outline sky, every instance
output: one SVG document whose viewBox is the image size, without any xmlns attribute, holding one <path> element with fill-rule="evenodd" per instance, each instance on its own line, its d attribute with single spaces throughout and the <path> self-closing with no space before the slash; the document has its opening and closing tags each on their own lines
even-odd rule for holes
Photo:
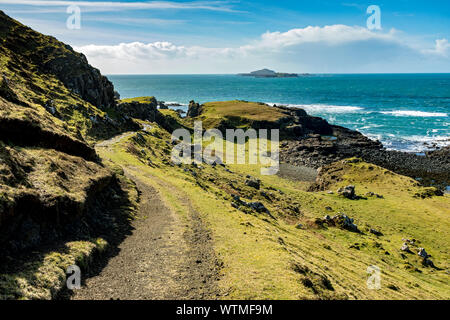
<svg viewBox="0 0 450 320">
<path fill-rule="evenodd" d="M 218 74 L 248 72 L 263 68 L 268 68 L 281 72 L 314 73 L 419 73 L 450 72 L 450 1 L 388 0 L 359 1 L 355 0 L 304 0 L 240 1 L 214 0 L 194 1 L 86 0 L 74 1 L 52 0 L 0 0 L 0 10 L 38 31 L 53 36 L 85 54 L 91 64 L 106 74 Z"/>
</svg>

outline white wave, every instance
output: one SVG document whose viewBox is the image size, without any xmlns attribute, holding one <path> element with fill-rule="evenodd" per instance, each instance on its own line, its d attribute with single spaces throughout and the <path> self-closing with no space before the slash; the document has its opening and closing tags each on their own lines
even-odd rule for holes
<svg viewBox="0 0 450 320">
<path fill-rule="evenodd" d="M 380 140 L 383 144 L 388 150 L 397 150 L 407 152 L 423 152 L 436 149 L 434 147 L 443 147 L 450 146 L 450 136 L 421 136 L 417 135 L 405 136 L 399 136 L 395 138 L 389 135 L 387 137 Z"/>
<path fill-rule="evenodd" d="M 184 106 L 188 106 L 188 104 L 176 102 L 177 101 L 165 101 L 164 104 L 167 105 L 177 105 Z"/>
<path fill-rule="evenodd" d="M 289 107 L 294 107 L 303 109 L 309 113 L 313 114 L 320 113 L 353 113 L 364 109 L 364 108 L 356 106 L 341 106 L 337 105 L 317 104 L 293 104 L 273 103 L 266 103 L 271 106 L 276 105 L 283 105 Z"/>
<path fill-rule="evenodd" d="M 447 113 L 433 112 L 416 111 L 410 110 L 400 110 L 396 111 L 383 111 L 380 113 L 385 114 L 390 114 L 396 116 L 404 116 L 423 117 L 447 117 L 448 115 Z"/>
</svg>

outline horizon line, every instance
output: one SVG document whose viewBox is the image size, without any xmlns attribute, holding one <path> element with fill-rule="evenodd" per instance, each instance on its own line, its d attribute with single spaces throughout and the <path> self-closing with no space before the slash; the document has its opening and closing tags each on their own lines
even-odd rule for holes
<svg viewBox="0 0 450 320">
<path fill-rule="evenodd" d="M 314 73 L 308 72 L 296 73 L 301 76 L 306 74 L 311 75 L 402 75 L 425 74 L 450 74 L 450 71 L 446 72 L 378 72 L 372 73 L 366 72 L 354 73 L 356 72 L 348 73 Z M 122 75 L 126 76 L 153 75 L 241 75 L 238 73 L 104 73 L 105 76 L 118 76 Z M 295 73 L 297 72 L 292 72 Z"/>
</svg>

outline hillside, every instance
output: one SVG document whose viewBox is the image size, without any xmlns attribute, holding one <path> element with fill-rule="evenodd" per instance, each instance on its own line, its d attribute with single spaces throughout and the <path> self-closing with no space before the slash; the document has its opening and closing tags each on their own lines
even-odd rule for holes
<svg viewBox="0 0 450 320">
<path fill-rule="evenodd" d="M 124 299 L 129 298 L 165 299 L 450 299 L 448 241 L 450 196 L 404 175 L 424 174 L 445 182 L 448 176 L 445 150 L 431 154 L 419 161 L 407 155 L 387 153 L 379 143 L 348 129 L 332 125 L 323 119 L 310 116 L 303 110 L 243 101 L 212 102 L 201 105 L 191 101 L 187 118 L 182 118 L 173 110 L 158 110 L 155 96 L 116 100 L 113 85 L 81 55 L 54 38 L 37 33 L 0 12 L 0 74 L 0 299 Z M 175 164 L 170 157 L 173 149 L 172 130 L 185 127 L 191 134 L 196 120 L 201 120 L 204 128 L 281 129 L 281 166 L 278 175 L 260 175 L 261 165 L 207 163 Z M 65 289 L 67 266 L 79 265 L 83 273 L 83 288 L 75 292 Z M 381 289 L 373 290 L 367 288 L 367 268 L 373 264 L 381 270 Z M 344 197 L 338 190 L 344 186 L 356 192 Z"/>
</svg>

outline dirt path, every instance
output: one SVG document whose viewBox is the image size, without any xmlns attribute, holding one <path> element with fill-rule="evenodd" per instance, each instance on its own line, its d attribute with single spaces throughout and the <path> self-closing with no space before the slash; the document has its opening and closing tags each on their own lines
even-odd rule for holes
<svg viewBox="0 0 450 320">
<path fill-rule="evenodd" d="M 157 190 L 140 180 L 133 171 L 125 169 L 126 175 L 136 183 L 140 193 L 140 203 L 137 218 L 132 224 L 134 229 L 132 234 L 119 245 L 118 253 L 109 260 L 106 266 L 96 275 L 86 280 L 82 288 L 74 293 L 71 298 L 76 300 L 93 299 L 107 300 L 112 299 L 132 300 L 151 299 L 216 299 L 219 294 L 217 283 L 218 278 L 217 263 L 208 230 L 204 226 L 199 216 L 190 206 L 186 221 L 173 212 L 162 200 Z M 103 147 L 107 147 L 119 141 L 131 133 L 127 133 L 115 139 L 104 142 Z"/>
</svg>

